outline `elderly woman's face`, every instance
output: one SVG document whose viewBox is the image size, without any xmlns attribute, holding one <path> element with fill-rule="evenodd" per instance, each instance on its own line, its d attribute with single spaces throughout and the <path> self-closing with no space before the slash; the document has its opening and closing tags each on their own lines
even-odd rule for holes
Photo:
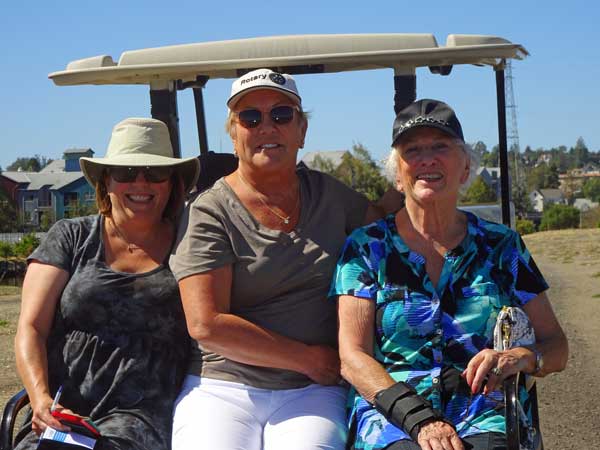
<svg viewBox="0 0 600 450">
<path fill-rule="evenodd" d="M 451 201 L 456 203 L 460 186 L 468 180 L 470 165 L 469 158 L 461 147 L 456 143 L 454 138 L 438 129 L 431 127 L 420 127 L 412 130 L 402 137 L 397 147 L 398 161 L 397 179 L 398 187 L 406 194 L 407 200 L 411 199 L 418 202 Z"/>
<path fill-rule="evenodd" d="M 285 168 L 295 168 L 297 152 L 304 144 L 304 140 L 307 124 L 298 111 L 296 106 L 288 96 L 276 91 L 263 89 L 251 92 L 245 95 L 235 106 L 234 113 L 238 114 L 241 112 L 251 110 L 255 118 L 260 111 L 260 120 L 258 124 L 252 127 L 240 120 L 239 116 L 236 118 L 232 135 L 233 144 L 241 165 L 250 165 L 257 169 L 271 171 Z M 293 119 L 286 123 L 280 123 L 276 121 L 281 115 L 282 109 L 278 107 L 293 107 Z"/>
</svg>

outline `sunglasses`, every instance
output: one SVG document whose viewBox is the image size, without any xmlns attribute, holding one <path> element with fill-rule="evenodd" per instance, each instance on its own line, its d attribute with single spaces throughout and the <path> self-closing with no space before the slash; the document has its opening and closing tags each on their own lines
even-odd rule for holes
<svg viewBox="0 0 600 450">
<path fill-rule="evenodd" d="M 277 106 L 270 110 L 269 114 L 272 122 L 278 125 L 284 125 L 289 123 L 293 120 L 294 114 L 294 109 L 299 111 L 296 107 L 285 105 Z M 259 126 L 263 119 L 263 114 L 260 110 L 254 109 L 247 109 L 241 111 L 237 114 L 239 122 L 246 128 L 255 128 Z"/>
<path fill-rule="evenodd" d="M 155 166 L 151 167 L 145 166 L 112 166 L 106 170 L 110 177 L 115 181 L 121 183 L 132 183 L 137 179 L 138 173 L 142 173 L 145 180 L 150 183 L 161 183 L 167 181 L 171 176 L 174 170 L 169 166 Z"/>
</svg>

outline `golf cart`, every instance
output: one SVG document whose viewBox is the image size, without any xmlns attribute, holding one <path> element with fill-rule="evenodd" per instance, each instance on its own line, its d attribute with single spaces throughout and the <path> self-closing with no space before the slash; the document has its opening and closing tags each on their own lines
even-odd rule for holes
<svg viewBox="0 0 600 450">
<path fill-rule="evenodd" d="M 177 92 L 191 88 L 195 101 L 201 164 L 203 173 L 197 189 L 202 190 L 222 176 L 235 170 L 237 163 L 232 154 L 209 152 L 202 91 L 212 79 L 236 78 L 254 69 L 264 67 L 291 74 L 316 74 L 379 69 L 393 69 L 394 109 L 396 113 L 416 99 L 416 68 L 428 68 L 434 74 L 449 76 L 454 65 L 467 64 L 492 68 L 495 74 L 497 102 L 502 222 L 510 227 L 510 214 L 504 74 L 505 63 L 511 59 L 522 59 L 529 54 L 524 47 L 499 37 L 475 35 L 448 35 L 445 45 L 439 45 L 432 34 L 347 34 L 343 35 L 304 35 L 268 37 L 179 45 L 123 52 L 117 63 L 107 54 L 70 62 L 64 70 L 52 73 L 48 77 L 58 86 L 78 85 L 143 84 L 149 87 L 152 117 L 159 119 L 167 124 L 175 153 L 180 156 L 180 143 Z M 535 386 L 527 376 L 510 377 L 505 383 L 508 449 L 520 449 L 520 443 L 526 433 L 520 429 L 518 392 L 527 389 L 529 394 L 525 409 L 529 410 L 535 429 L 535 448 L 542 448 L 537 412 Z M 3 416 L 0 431 L 0 450 L 12 449 L 12 436 L 16 411 L 26 404 L 26 393 L 22 391 L 9 402 Z"/>
</svg>

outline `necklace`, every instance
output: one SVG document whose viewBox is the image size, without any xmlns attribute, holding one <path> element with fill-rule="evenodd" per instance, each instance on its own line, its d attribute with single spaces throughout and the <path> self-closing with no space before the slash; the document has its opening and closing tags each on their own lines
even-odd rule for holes
<svg viewBox="0 0 600 450">
<path fill-rule="evenodd" d="M 138 246 L 134 244 L 128 242 L 128 241 L 121 232 L 112 218 L 109 218 L 109 220 L 116 233 L 121 240 L 127 245 L 127 250 L 131 253 L 132 253 L 137 250 L 141 250 L 141 247 Z"/>
<path fill-rule="evenodd" d="M 295 213 L 299 205 L 300 196 L 299 192 L 296 198 L 296 202 L 292 210 L 290 215 L 286 216 L 281 215 L 267 204 L 262 197 L 265 194 L 262 194 L 247 182 L 241 174 L 241 173 L 238 169 L 237 174 L 241 182 L 248 188 L 255 193 L 260 202 L 273 214 L 279 218 L 286 226 L 290 223 L 291 216 Z"/>
</svg>

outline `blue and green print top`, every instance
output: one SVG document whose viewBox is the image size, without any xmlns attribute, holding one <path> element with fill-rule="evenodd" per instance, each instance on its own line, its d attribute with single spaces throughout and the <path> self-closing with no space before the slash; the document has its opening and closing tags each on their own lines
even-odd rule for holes
<svg viewBox="0 0 600 450">
<path fill-rule="evenodd" d="M 467 233 L 460 245 L 446 254 L 443 268 L 436 290 L 426 271 L 424 257 L 410 249 L 398 234 L 393 215 L 356 230 L 348 237 L 337 265 L 330 292 L 331 296 L 350 295 L 375 301 L 376 305 L 373 355 L 396 381 L 407 382 L 453 423 L 460 437 L 486 432 L 505 432 L 502 392 L 496 391 L 487 396 L 480 394 L 473 395 L 459 376 L 473 356 L 482 350 L 493 346 L 493 330 L 498 313 L 504 305 L 521 306 L 549 288 L 519 235 L 505 226 L 483 220 L 470 213 L 466 213 L 468 220 Z M 350 422 L 356 430 L 355 449 L 381 449 L 393 442 L 410 438 L 405 432 L 390 423 L 354 390 L 350 398 Z"/>
</svg>

